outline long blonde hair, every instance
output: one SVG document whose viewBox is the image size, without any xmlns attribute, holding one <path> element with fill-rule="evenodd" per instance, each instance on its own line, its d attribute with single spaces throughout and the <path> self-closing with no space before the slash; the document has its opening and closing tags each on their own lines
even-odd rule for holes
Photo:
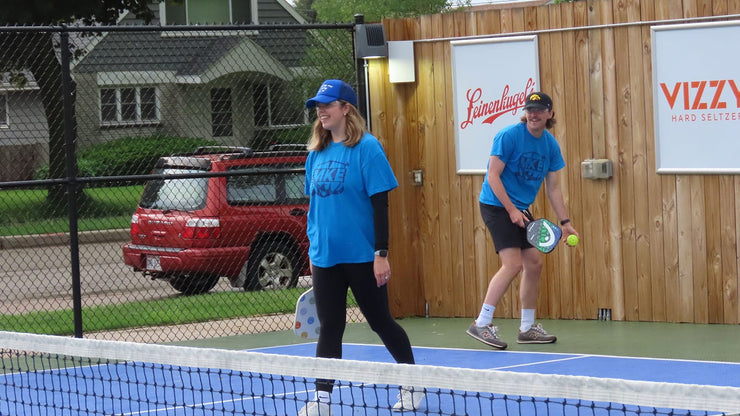
<svg viewBox="0 0 740 416">
<path fill-rule="evenodd" d="M 343 143 L 347 146 L 352 147 L 358 144 L 365 132 L 365 119 L 359 112 L 355 106 L 345 101 L 339 100 L 342 106 L 349 109 L 346 116 L 346 138 Z M 308 150 L 320 151 L 326 148 L 332 140 L 331 131 L 324 129 L 318 118 L 314 123 L 311 136 L 308 143 Z"/>
</svg>

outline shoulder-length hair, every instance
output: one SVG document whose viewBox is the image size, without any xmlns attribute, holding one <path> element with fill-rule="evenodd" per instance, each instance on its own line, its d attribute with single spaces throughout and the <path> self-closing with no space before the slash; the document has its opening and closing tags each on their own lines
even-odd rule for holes
<svg viewBox="0 0 740 416">
<path fill-rule="evenodd" d="M 547 120 L 546 125 L 546 129 L 551 129 L 556 123 L 555 114 L 553 111 L 553 117 Z M 526 115 L 523 114 L 520 119 L 522 121 L 520 122 L 526 123 L 527 119 L 526 120 Z"/>
<path fill-rule="evenodd" d="M 355 106 L 345 101 L 339 100 L 343 107 L 348 109 L 346 117 L 346 130 L 345 132 L 347 136 L 343 143 L 347 146 L 352 147 L 358 144 L 365 132 L 365 127 L 366 123 L 364 118 L 359 112 Z M 319 119 L 313 123 L 312 133 L 308 143 L 308 150 L 320 151 L 326 148 L 332 140 L 331 131 L 324 129 Z"/>
</svg>

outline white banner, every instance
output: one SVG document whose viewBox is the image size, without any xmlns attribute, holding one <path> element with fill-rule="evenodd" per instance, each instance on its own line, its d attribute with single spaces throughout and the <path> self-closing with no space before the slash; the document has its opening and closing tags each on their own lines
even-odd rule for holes
<svg viewBox="0 0 740 416">
<path fill-rule="evenodd" d="M 656 147 L 656 165 L 658 173 L 740 173 L 740 52 L 740 21 L 658 26 L 651 27 L 654 106 L 654 123 Z"/>
<path fill-rule="evenodd" d="M 527 94 L 539 90 L 539 73 L 537 35 L 490 39 L 451 41 L 451 51 L 457 169 L 457 174 L 485 174 L 487 164 L 494 136 L 501 128 L 519 121 Z"/>
</svg>

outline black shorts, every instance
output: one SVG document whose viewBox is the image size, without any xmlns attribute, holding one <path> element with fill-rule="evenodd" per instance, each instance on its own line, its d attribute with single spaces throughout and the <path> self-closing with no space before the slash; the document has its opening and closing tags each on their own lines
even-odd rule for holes
<svg viewBox="0 0 740 416">
<path fill-rule="evenodd" d="M 524 249 L 534 247 L 527 242 L 526 234 L 526 229 L 516 224 L 512 223 L 509 215 L 505 208 L 497 206 L 480 203 L 480 209 L 482 218 L 492 237 L 496 253 L 503 249 L 514 247 Z"/>
</svg>

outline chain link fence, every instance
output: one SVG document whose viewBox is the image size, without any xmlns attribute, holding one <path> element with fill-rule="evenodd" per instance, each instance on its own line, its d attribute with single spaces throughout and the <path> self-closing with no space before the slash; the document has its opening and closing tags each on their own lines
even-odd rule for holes
<svg viewBox="0 0 740 416">
<path fill-rule="evenodd" d="M 164 342 L 291 329 L 296 298 L 311 284 L 307 266 L 305 231 L 306 198 L 303 194 L 305 147 L 315 115 L 303 106 L 325 78 L 340 78 L 356 85 L 359 78 L 353 51 L 353 25 L 226 26 L 0 27 L 0 211 L 0 276 L 4 301 L 0 307 L 0 329 L 4 330 L 153 342 Z M 348 320 L 363 319 L 357 311 Z"/>
</svg>

